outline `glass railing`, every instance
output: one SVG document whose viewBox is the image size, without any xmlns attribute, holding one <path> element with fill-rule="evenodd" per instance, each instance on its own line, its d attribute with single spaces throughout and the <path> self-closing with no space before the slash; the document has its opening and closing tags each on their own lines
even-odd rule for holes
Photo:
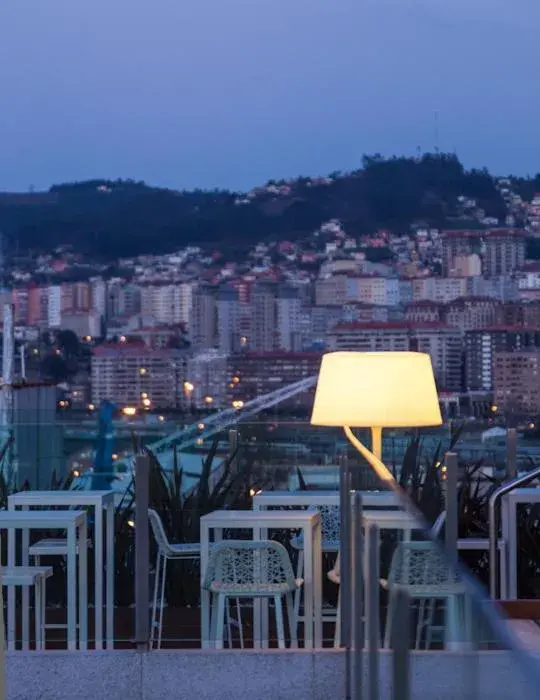
<svg viewBox="0 0 540 700">
<path fill-rule="evenodd" d="M 525 698 L 540 680 L 533 652 L 539 649 L 536 604 L 528 602 L 529 620 L 508 620 L 488 599 L 488 500 L 493 488 L 505 478 L 502 468 L 495 471 L 488 448 L 475 447 L 485 459 L 471 458 L 470 438 L 433 432 L 422 436 L 390 434 L 383 442 L 383 459 L 396 478 L 395 484 L 380 483 L 370 466 L 355 452 L 339 429 L 312 427 L 304 420 L 282 420 L 275 414 L 226 428 L 181 450 L 161 450 L 156 457 L 150 453 L 149 504 L 158 513 L 169 541 L 174 544 L 201 543 L 201 518 L 216 511 L 254 511 L 269 493 L 268 508 L 287 512 L 319 507 L 323 515 L 322 571 L 313 567 L 307 595 L 319 595 L 322 611 L 321 637 L 306 635 L 306 613 L 313 615 L 303 593 L 299 600 L 298 645 L 331 650 L 345 643 L 352 667 L 362 638 L 362 661 L 367 668 L 376 650 L 381 683 L 390 670 L 386 647 L 406 648 L 411 655 L 413 695 L 424 693 L 423 683 L 454 683 L 455 696 L 480 697 L 480 688 L 512 681 L 508 691 Z M 161 627 L 162 648 L 196 648 L 208 642 L 201 626 L 201 583 L 199 553 L 168 560 L 164 582 L 158 577 L 155 635 Z M 121 471 L 102 475 L 115 490 L 115 647 L 130 647 L 135 637 L 136 531 L 132 462 L 127 459 Z M 277 648 L 280 635 L 287 649 L 292 640 L 285 607 L 283 634 L 274 602 L 270 602 L 269 626 L 249 599 L 228 602 L 221 637 L 223 647 L 247 648 L 261 641 Z M 536 511 L 532 505 L 518 514 L 518 552 L 508 552 L 501 543 L 502 575 L 507 578 L 510 558 L 516 556 L 519 595 L 535 599 L 540 568 Z M 351 510 L 348 566 L 343 551 L 336 567 L 340 544 L 335 532 L 328 542 L 329 504 L 340 513 L 343 464 L 351 476 L 347 491 L 362 493 L 362 538 L 354 537 L 355 513 Z M 261 527 L 265 535 L 283 546 L 296 578 L 306 578 L 306 563 L 298 569 L 305 544 L 291 519 Z M 66 616 L 66 570 L 64 560 L 58 560 L 47 586 L 47 624 L 62 623 Z M 450 479 L 444 453 L 450 448 L 457 454 L 457 518 L 441 523 Z M 88 551 L 89 645 L 93 648 L 95 547 Z M 158 547 L 152 534 L 145 574 L 149 581 L 149 603 L 153 605 Z M 233 520 L 225 525 L 221 536 L 226 540 L 253 540 L 253 529 Z M 72 486 L 85 490 L 92 485 L 95 473 L 84 465 Z M 66 646 L 65 630 L 47 630 L 47 649 Z M 455 550 L 448 549 L 446 528 L 456 526 Z M 51 533 L 31 531 L 30 544 Z M 95 537 L 95 516 L 89 516 L 90 538 Z M 353 553 L 362 551 L 362 567 L 355 566 Z M 283 492 L 295 498 L 270 503 Z M 352 571 L 349 587 L 343 582 L 346 570 Z M 396 636 L 393 621 L 401 621 L 401 634 Z M 345 620 L 338 613 L 340 597 L 345 613 Z M 402 600 L 406 599 L 408 612 L 403 616 Z M 362 615 L 354 606 L 362 600 Z"/>
</svg>

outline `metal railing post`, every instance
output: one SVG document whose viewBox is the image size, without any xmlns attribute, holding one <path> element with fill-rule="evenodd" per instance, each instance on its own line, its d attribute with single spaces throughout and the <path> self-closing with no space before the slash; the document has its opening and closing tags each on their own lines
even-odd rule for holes
<svg viewBox="0 0 540 700">
<path fill-rule="evenodd" d="M 350 473 L 347 456 L 343 455 L 340 465 L 340 507 L 341 515 L 340 542 L 341 596 L 340 600 L 341 630 L 341 644 L 345 649 L 345 700 L 351 700 L 351 623 L 352 611 L 351 607 L 352 587 L 351 546 L 351 507 L 350 484 Z"/>
<path fill-rule="evenodd" d="M 379 564 L 379 528 L 377 524 L 371 522 L 367 529 L 367 554 L 366 589 L 365 603 L 367 635 L 368 696 L 366 700 L 379 700 L 379 669 L 380 635 Z"/>
<path fill-rule="evenodd" d="M 361 492 L 356 492 L 354 500 L 354 593 L 353 598 L 354 620 L 354 700 L 362 700 L 363 673 L 364 625 L 363 621 L 364 609 L 364 580 L 363 546 L 362 497 Z"/>
<path fill-rule="evenodd" d="M 143 651 L 148 650 L 150 635 L 149 590 L 149 521 L 148 517 L 150 457 L 145 454 L 136 455 L 134 476 L 135 488 L 135 619 L 135 642 L 138 649 Z"/>
<path fill-rule="evenodd" d="M 445 530 L 445 542 L 446 550 L 450 565 L 454 570 L 457 565 L 458 557 L 457 549 L 458 531 L 458 463 L 457 454 L 448 452 L 445 457 L 446 475 L 445 504 L 446 513 Z"/>
<path fill-rule="evenodd" d="M 518 473 L 517 466 L 517 432 L 515 428 L 509 428 L 507 431 L 507 461 L 506 470 L 508 481 L 516 478 Z"/>
<path fill-rule="evenodd" d="M 395 592 L 395 610 L 391 633 L 393 654 L 392 683 L 392 700 L 411 700 L 410 660 L 409 636 L 406 631 L 410 629 L 410 600 L 409 596 L 405 590 L 398 588 Z"/>
<path fill-rule="evenodd" d="M 231 473 L 235 475 L 238 471 L 238 457 L 239 435 L 239 431 L 236 429 L 230 429 L 228 434 L 229 442 L 229 455 L 234 456 L 231 462 Z"/>
</svg>

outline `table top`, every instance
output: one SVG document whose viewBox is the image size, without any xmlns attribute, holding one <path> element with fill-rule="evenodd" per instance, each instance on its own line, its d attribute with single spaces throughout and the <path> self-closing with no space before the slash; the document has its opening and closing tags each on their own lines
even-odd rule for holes
<svg viewBox="0 0 540 700">
<path fill-rule="evenodd" d="M 372 523 L 376 524 L 382 529 L 422 529 L 422 525 L 412 514 L 405 511 L 396 510 L 392 511 L 382 510 L 375 510 L 371 511 L 363 511 L 362 518 L 365 525 Z"/>
<path fill-rule="evenodd" d="M 210 527 L 252 527 L 261 524 L 268 525 L 268 527 L 302 527 L 308 524 L 313 524 L 320 521 L 320 513 L 315 510 L 299 510 L 295 511 L 289 510 L 258 511 L 246 510 L 218 510 L 201 517 L 200 523 Z"/>
<path fill-rule="evenodd" d="M 21 491 L 8 497 L 8 505 L 10 509 L 20 506 L 81 506 L 85 505 L 103 507 L 114 502 L 115 492 L 112 490 L 75 490 Z"/>
<path fill-rule="evenodd" d="M 261 507 L 284 505 L 339 505 L 340 501 L 340 492 L 337 490 L 320 490 L 315 490 L 291 491 L 286 490 L 266 491 L 256 494 L 253 498 L 253 505 Z M 399 496 L 392 491 L 361 491 L 363 506 L 398 506 L 400 502 Z M 354 497 L 355 493 L 353 490 L 350 497 Z"/>
<path fill-rule="evenodd" d="M 0 529 L 26 529 L 39 528 L 65 529 L 73 525 L 77 526 L 83 524 L 86 520 L 86 511 L 72 510 L 52 510 L 30 511 L 12 511 L 0 511 Z"/>
</svg>

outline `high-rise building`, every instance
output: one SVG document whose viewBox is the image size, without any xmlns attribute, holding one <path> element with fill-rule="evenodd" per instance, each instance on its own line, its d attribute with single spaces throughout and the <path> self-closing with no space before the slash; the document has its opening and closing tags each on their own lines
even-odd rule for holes
<svg viewBox="0 0 540 700">
<path fill-rule="evenodd" d="M 508 418 L 511 414 L 515 417 L 533 417 L 540 414 L 540 350 L 535 350 L 516 352 L 500 352 L 495 354 L 493 360 L 493 399 L 498 411 L 505 414 Z"/>
<path fill-rule="evenodd" d="M 238 291 L 232 287 L 222 286 L 217 291 L 217 345 L 222 352 L 229 353 L 237 352 L 242 347 L 241 337 L 247 338 L 240 326 L 241 308 Z M 242 344 L 246 345 L 247 340 Z"/>
<path fill-rule="evenodd" d="M 277 329 L 276 346 L 278 350 L 289 352 L 297 352 L 302 350 L 302 337 L 300 331 L 300 316 L 302 307 L 299 289 L 291 285 L 279 285 L 276 301 L 277 309 L 276 319 Z"/>
<path fill-rule="evenodd" d="M 183 389 L 186 373 L 186 353 L 180 350 L 168 349 L 149 349 L 142 344 L 114 344 L 97 346 L 93 351 L 91 365 L 92 389 L 92 402 L 97 405 L 103 400 L 109 400 L 119 404 L 129 404 L 144 410 L 146 403 L 152 408 L 172 408 L 184 406 Z"/>
<path fill-rule="evenodd" d="M 481 232 L 475 231 L 459 230 L 457 231 L 444 231 L 441 236 L 442 240 L 443 276 L 449 276 L 456 271 L 456 258 L 466 258 L 480 251 L 481 243 Z"/>
<path fill-rule="evenodd" d="M 193 290 L 191 283 L 181 283 L 179 284 L 145 285 L 140 288 L 141 302 L 141 313 L 146 316 L 152 317 L 159 323 L 165 325 L 188 324 L 191 315 Z"/>
<path fill-rule="evenodd" d="M 315 304 L 323 306 L 342 305 L 350 299 L 350 287 L 349 276 L 342 274 L 316 280 L 315 285 Z"/>
<path fill-rule="evenodd" d="M 495 354 L 503 352 L 517 352 L 540 347 L 540 327 L 535 328 L 519 326 L 495 326 L 489 328 L 467 331 L 465 335 L 465 362 L 467 391 L 493 391 L 493 367 Z"/>
<path fill-rule="evenodd" d="M 276 348 L 278 340 L 277 315 L 277 307 L 276 302 L 278 285 L 274 282 L 265 282 L 256 283 L 252 290 L 251 301 L 252 323 L 251 336 L 249 340 L 248 346 L 251 352 L 261 353 L 262 352 L 271 352 Z"/>
<path fill-rule="evenodd" d="M 445 304 L 459 298 L 467 296 L 467 278 L 433 277 L 423 277 L 412 280 L 412 291 L 413 301 L 421 301 L 425 300 Z"/>
<path fill-rule="evenodd" d="M 485 276 L 503 276 L 510 275 L 523 266 L 525 261 L 526 245 L 526 234 L 522 231 L 511 229 L 493 229 L 484 236 L 484 260 L 483 271 Z"/>
<path fill-rule="evenodd" d="M 51 285 L 48 289 L 48 312 L 47 325 L 51 328 L 60 328 L 61 324 L 62 310 L 62 291 L 60 285 Z"/>
<path fill-rule="evenodd" d="M 211 348 L 216 346 L 217 342 L 217 307 L 216 290 L 212 285 L 202 284 L 194 288 L 192 300 L 192 310 L 188 325 L 192 346 L 196 349 Z"/>
</svg>

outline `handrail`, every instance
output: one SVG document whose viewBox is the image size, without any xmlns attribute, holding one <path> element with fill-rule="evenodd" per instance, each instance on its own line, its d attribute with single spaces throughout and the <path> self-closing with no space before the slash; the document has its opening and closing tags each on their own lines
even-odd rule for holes
<svg viewBox="0 0 540 700">
<path fill-rule="evenodd" d="M 493 600 L 498 599 L 498 538 L 499 526 L 497 508 L 498 501 L 505 495 L 522 486 L 525 486 L 540 476 L 540 466 L 534 470 L 503 484 L 497 489 L 492 494 L 489 501 L 489 560 L 490 570 L 489 574 L 490 586 L 490 595 Z"/>
</svg>

